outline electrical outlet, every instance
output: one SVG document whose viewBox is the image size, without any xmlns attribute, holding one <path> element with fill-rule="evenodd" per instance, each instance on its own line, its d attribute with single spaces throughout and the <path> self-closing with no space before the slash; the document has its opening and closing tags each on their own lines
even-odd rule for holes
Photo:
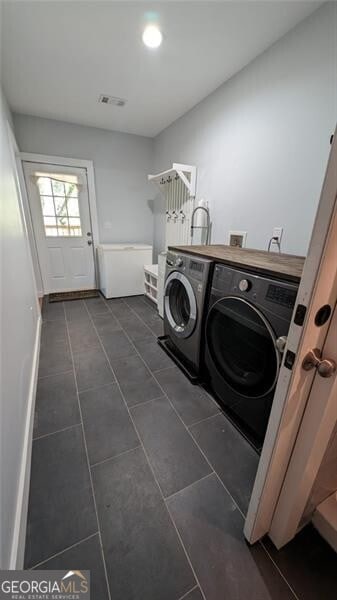
<svg viewBox="0 0 337 600">
<path fill-rule="evenodd" d="M 283 232 L 283 227 L 274 227 L 273 232 L 273 238 L 277 238 L 278 242 L 280 243 L 282 238 Z"/>
</svg>

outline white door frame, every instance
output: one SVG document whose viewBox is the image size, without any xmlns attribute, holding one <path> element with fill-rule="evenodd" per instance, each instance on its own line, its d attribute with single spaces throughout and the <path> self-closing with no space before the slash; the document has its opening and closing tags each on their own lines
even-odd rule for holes
<svg viewBox="0 0 337 600">
<path fill-rule="evenodd" d="M 92 229 L 92 237 L 94 258 L 94 262 L 96 266 L 96 249 L 99 242 L 99 233 L 97 209 L 95 183 L 94 165 L 92 160 L 78 159 L 32 153 L 24 152 L 17 152 L 18 159 L 21 161 L 21 167 L 23 162 L 39 163 L 49 165 L 54 165 L 64 167 L 77 167 L 85 169 L 87 178 L 89 207 Z M 37 255 L 33 251 L 35 269 L 40 273 L 40 279 L 42 283 L 42 275 Z M 36 251 L 36 241 L 34 231 L 31 232 L 34 237 L 34 245 Z M 26 191 L 29 209 L 30 211 L 29 199 Z M 99 285 L 97 281 L 95 285 Z"/>
<path fill-rule="evenodd" d="M 12 132 L 13 146 L 17 170 L 18 182 L 22 199 L 24 215 L 26 220 L 27 232 L 32 259 L 35 282 L 38 298 L 43 296 L 43 288 L 41 271 L 39 263 L 39 260 L 34 231 L 31 214 L 30 206 L 24 174 L 23 170 L 23 166 L 19 149 L 13 133 Z"/>
<path fill-rule="evenodd" d="M 294 363 L 289 369 L 282 363 L 272 409 L 244 528 L 245 536 L 250 543 L 254 543 L 269 532 L 276 505 L 279 497 L 306 405 L 314 376 L 314 372 L 304 373 L 301 367 L 302 361 L 309 348 L 322 348 L 329 323 L 322 327 L 307 327 L 308 316 L 315 309 L 311 302 L 319 302 L 319 306 L 326 304 L 333 304 L 333 282 L 326 272 L 327 263 L 324 263 L 336 203 L 337 183 L 337 130 L 336 130 L 331 150 L 308 252 L 304 267 L 294 312 L 300 304 L 306 309 L 305 322 L 298 326 L 292 319 L 284 356 L 294 357 Z M 314 296 L 315 286 L 320 284 L 320 297 Z M 323 273 L 325 264 L 325 276 Z M 307 335 L 303 336 L 303 330 Z"/>
</svg>

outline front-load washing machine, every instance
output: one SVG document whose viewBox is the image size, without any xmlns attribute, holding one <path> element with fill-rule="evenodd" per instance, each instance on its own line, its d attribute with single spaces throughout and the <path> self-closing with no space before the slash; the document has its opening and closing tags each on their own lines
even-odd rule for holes
<svg viewBox="0 0 337 600">
<path fill-rule="evenodd" d="M 205 327 L 205 363 L 211 389 L 239 427 L 258 448 L 262 445 L 271 409 L 275 388 L 298 289 L 296 284 L 268 277 L 216 263 L 212 280 Z"/>
<path fill-rule="evenodd" d="M 185 372 L 194 383 L 199 379 L 201 363 L 201 357 L 204 327 L 204 309 L 208 291 L 212 261 L 183 253 L 179 254 L 168 250 L 166 258 L 166 271 L 164 291 L 164 336 L 158 340 L 159 342 L 175 361 Z"/>
</svg>

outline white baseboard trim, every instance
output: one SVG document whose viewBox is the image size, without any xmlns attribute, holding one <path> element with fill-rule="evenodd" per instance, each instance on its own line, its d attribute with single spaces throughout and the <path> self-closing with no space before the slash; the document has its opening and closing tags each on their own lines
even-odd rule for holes
<svg viewBox="0 0 337 600">
<path fill-rule="evenodd" d="M 28 399 L 26 421 L 24 436 L 20 474 L 16 506 L 15 519 L 9 569 L 22 569 L 24 562 L 25 543 L 26 533 L 29 491 L 31 462 L 32 441 L 34 418 L 36 390 L 39 364 L 40 342 L 41 326 L 42 320 L 40 315 L 37 321 L 35 341 L 34 346 L 32 367 Z"/>
</svg>

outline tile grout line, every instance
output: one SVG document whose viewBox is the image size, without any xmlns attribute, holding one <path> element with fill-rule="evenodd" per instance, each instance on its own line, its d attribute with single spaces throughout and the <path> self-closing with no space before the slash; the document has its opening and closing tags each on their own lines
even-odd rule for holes
<svg viewBox="0 0 337 600">
<path fill-rule="evenodd" d="M 187 428 L 190 429 L 195 426 L 199 424 L 214 418 L 220 416 L 220 415 L 223 416 L 222 412 L 219 410 L 218 412 L 213 415 L 211 415 L 209 416 L 192 423 L 190 425 L 186 425 Z"/>
<path fill-rule="evenodd" d="M 29 570 L 33 570 L 42 565 L 59 556 L 65 552 L 73 548 L 90 539 L 98 535 L 99 535 L 98 529 L 97 531 L 90 535 L 67 547 L 63 549 L 55 554 L 43 560 L 29 568 Z"/>
<path fill-rule="evenodd" d="M 35 437 L 32 438 L 32 441 L 36 441 L 62 432 L 66 431 L 75 427 L 77 427 L 81 426 L 81 423 L 74 423 L 74 424 L 61 429 L 57 430 Z"/>
<path fill-rule="evenodd" d="M 189 484 L 183 488 L 165 497 L 164 498 L 165 502 L 170 500 L 170 499 L 174 497 L 197 484 L 211 476 L 215 474 L 214 468 L 211 472 L 205 475 L 199 479 Z"/>
<path fill-rule="evenodd" d="M 53 323 L 64 323 L 64 322 L 63 318 L 59 319 L 44 319 L 42 314 L 42 324 Z"/>
<path fill-rule="evenodd" d="M 78 405 L 80 414 L 83 438 L 86 457 L 90 481 L 94 507 L 96 518 L 98 530 L 99 540 L 101 549 L 101 553 L 107 588 L 108 596 L 109 600 L 113 600 L 111 598 L 110 587 L 107 574 L 106 564 L 104 551 L 102 541 L 102 539 L 96 501 L 95 493 L 90 465 L 85 433 L 83 421 L 83 416 L 79 396 L 76 373 L 74 358 L 73 352 L 71 344 L 71 340 L 69 331 L 65 308 L 64 309 L 65 315 L 66 325 L 68 336 L 68 342 L 70 347 L 70 351 L 77 394 Z M 86 309 L 89 314 L 89 312 L 86 306 L 85 302 L 82 301 Z"/>
<path fill-rule="evenodd" d="M 54 377 L 62 375 L 65 375 L 69 373 L 73 373 L 72 369 L 68 370 L 54 373 L 48 375 L 38 376 L 38 381 L 41 380 L 48 379 L 46 378 Z"/>
<path fill-rule="evenodd" d="M 176 368 L 178 367 L 174 364 L 171 365 L 173 366 L 165 367 L 164 367 L 160 369 L 153 370 L 152 373 L 159 373 L 164 371 L 171 370 Z"/>
<path fill-rule="evenodd" d="M 138 445 L 123 452 L 117 454 L 113 456 L 111 456 L 107 458 L 92 464 L 91 465 L 91 469 L 92 469 L 102 464 L 112 461 L 125 455 L 126 454 L 130 453 L 135 450 L 142 446 L 139 443 Z"/>
<path fill-rule="evenodd" d="M 135 345 L 126 331 L 124 330 L 125 335 L 126 335 L 135 348 L 136 352 L 150 373 L 153 377 L 165 396 L 178 417 L 181 421 L 186 430 L 192 438 L 194 442 L 212 470 L 214 472 L 209 474 L 210 475 L 214 473 L 217 479 L 221 485 L 225 490 L 241 515 L 244 522 L 246 517 L 246 516 L 241 509 L 223 482 L 206 455 L 203 451 L 199 445 L 197 441 L 187 427 L 176 409 L 172 403 L 169 397 L 164 390 L 157 379 L 154 372 L 151 371 L 145 360 L 141 355 Z M 297 597 L 294 592 L 290 584 L 287 579 L 278 567 L 276 568 L 280 574 L 292 593 Z M 274 565 L 275 566 L 274 562 L 265 548 L 261 541 L 258 542 L 263 550 Z M 177 494 L 183 491 L 184 488 L 175 493 Z M 212 398 L 213 402 L 218 406 L 214 399 Z M 211 416 L 218 416 L 219 412 L 218 414 Z M 207 394 L 210 398 L 212 397 L 208 394 Z M 129 307 L 133 312 L 133 309 Z"/>
<path fill-rule="evenodd" d="M 167 505 L 164 500 L 164 502 L 165 506 L 170 519 L 176 532 L 176 534 L 180 542 L 184 552 L 193 574 L 197 583 L 196 587 L 200 586 L 199 587 L 202 596 L 204 600 L 208 600 L 207 599 L 200 582 L 198 578 L 195 570 L 193 566 L 191 558 L 190 558 L 177 526 L 173 518 Z"/>
<path fill-rule="evenodd" d="M 280 568 L 274 560 L 268 550 L 265 546 L 264 542 L 261 540 L 259 540 L 259 543 L 269 558 L 280 575 L 287 585 L 294 596 L 295 600 L 300 600 L 296 593 L 282 572 Z"/>
<path fill-rule="evenodd" d="M 110 386 L 114 385 L 116 382 L 116 380 L 111 380 L 111 381 L 105 384 L 102 384 L 81 390 L 78 392 L 80 395 L 89 392 L 93 392 L 91 391 L 97 390 Z M 93 348 L 96 349 L 98 348 Z"/>
<path fill-rule="evenodd" d="M 112 372 L 116 378 L 117 383 L 121 396 L 123 400 L 130 419 L 132 423 L 140 442 L 140 445 L 143 451 L 146 460 L 155 482 L 157 486 L 165 508 L 170 519 L 173 525 L 190 567 L 196 581 L 200 588 L 204 600 L 206 600 L 206 596 L 204 594 L 197 576 L 192 564 L 191 560 L 188 554 L 179 532 L 167 506 L 165 502 L 164 495 L 153 469 L 148 456 L 145 449 L 143 442 L 136 426 L 133 418 L 126 401 L 120 385 L 115 373 L 113 369 L 98 332 L 92 318 L 92 323 L 99 338 L 104 352 L 108 361 Z M 125 334 L 128 338 L 131 343 L 130 337 L 127 335 L 126 331 L 122 328 Z M 117 320 L 121 326 L 121 322 L 117 319 Z"/>
<path fill-rule="evenodd" d="M 142 406 L 151 402 L 154 402 L 163 398 L 163 396 L 161 395 L 152 399 L 143 401 L 144 402 L 137 402 L 137 404 L 134 404 L 128 407 L 131 409 L 133 409 L 137 407 Z"/>
<path fill-rule="evenodd" d="M 197 589 L 199 589 L 198 586 L 199 585 L 196 585 L 183 595 L 184 596 L 179 597 L 179 599 L 177 600 L 182 600 L 186 599 L 187 596 L 192 592 Z"/>
</svg>

